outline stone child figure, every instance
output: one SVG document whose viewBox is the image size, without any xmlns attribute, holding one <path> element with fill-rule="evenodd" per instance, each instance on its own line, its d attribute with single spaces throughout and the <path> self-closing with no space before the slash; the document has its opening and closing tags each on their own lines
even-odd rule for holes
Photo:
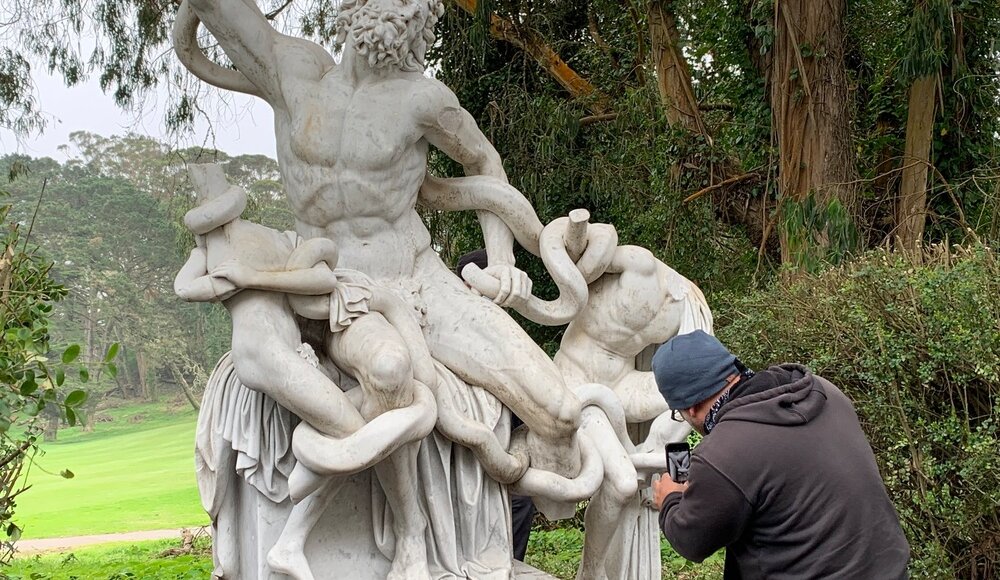
<svg viewBox="0 0 1000 580">
<path fill-rule="evenodd" d="M 201 20 L 237 68 L 236 72 L 212 65 L 183 36 L 177 39 L 178 52 L 190 70 L 211 84 L 260 96 L 274 108 L 278 158 L 299 235 L 305 238 L 329 238 L 339 247 L 341 266 L 362 272 L 381 286 L 398 289 L 426 315 L 423 330 L 431 356 L 469 384 L 486 389 L 514 411 L 530 428 L 528 440 L 532 466 L 572 477 L 578 473 L 582 462 L 577 434 L 582 406 L 547 355 L 502 308 L 526 300 L 531 288 L 526 275 L 514 266 L 513 233 L 494 213 L 478 212 L 490 265 L 486 272 L 497 279 L 502 290 L 492 303 L 470 293 L 434 251 L 428 231 L 415 210 L 427 172 L 427 155 L 431 144 L 463 165 L 468 175 L 488 175 L 506 180 L 500 157 L 448 87 L 423 75 L 424 53 L 433 40 L 433 27 L 445 8 L 440 0 L 347 0 L 341 4 L 337 20 L 338 39 L 345 46 L 339 63 L 320 45 L 276 32 L 252 0 L 184 0 L 177 21 Z M 434 209 L 433 198 L 422 201 Z"/>
<path fill-rule="evenodd" d="M 186 215 L 185 224 L 197 235 L 198 245 L 175 279 L 175 292 L 188 301 L 223 301 L 233 321 L 232 349 L 236 373 L 244 385 L 267 395 L 304 420 L 294 437 L 314 429 L 326 437 L 317 445 L 294 445 L 298 462 L 289 481 L 295 498 L 320 487 L 320 493 L 296 506 L 277 545 L 267 557 L 271 568 L 299 579 L 313 578 L 301 550 L 315 518 L 336 491 L 336 482 L 313 475 L 305 465 L 325 465 L 337 439 L 354 454 L 359 447 L 367 458 L 354 467 L 357 472 L 373 463 L 396 519 L 396 553 L 391 578 L 427 577 L 423 531 L 425 524 L 408 479 L 415 469 L 416 442 L 428 434 L 436 420 L 436 406 L 428 387 L 414 379 L 409 362 L 412 356 L 401 336 L 379 312 L 369 312 L 364 303 L 381 294 L 375 289 L 361 292 L 361 301 L 335 308 L 334 323 L 342 328 L 329 348 L 334 361 L 357 376 L 364 392 L 360 413 L 345 393 L 329 378 L 300 354 L 303 342 L 287 295 L 322 296 L 327 309 L 351 294 L 331 269 L 337 259 L 327 251 L 327 261 L 308 268 L 285 269 L 297 251 L 285 234 L 238 218 L 247 204 L 244 191 L 228 185 L 219 165 L 193 166 L 190 172 L 198 190 L 200 205 Z M 306 480 L 297 495 L 293 481 Z M 385 413 L 379 423 L 370 420 Z M 412 413 L 402 414 L 400 408 L 409 408 Z"/>
<path fill-rule="evenodd" d="M 645 248 L 625 245 L 615 248 L 605 272 L 589 285 L 589 300 L 580 315 L 569 324 L 554 360 L 571 387 L 586 383 L 597 383 L 609 386 L 622 403 L 626 423 L 632 424 L 662 418 L 654 422 L 649 438 L 640 449 L 662 451 L 664 443 L 683 440 L 689 431 L 688 425 L 669 421 L 669 409 L 657 389 L 653 373 L 636 370 L 635 357 L 648 346 L 662 343 L 676 335 L 701 330 L 712 332 L 712 315 L 701 291 L 695 284 L 664 264 Z M 626 507 L 635 497 L 636 470 L 614 439 L 614 430 L 606 417 L 588 418 L 583 428 L 589 433 L 594 429 L 605 435 L 593 437 L 601 442 L 606 474 L 604 484 L 591 500 L 585 515 L 586 535 L 583 557 L 577 578 L 584 580 L 608 578 L 609 573 L 624 573 L 606 560 L 621 533 Z"/>
</svg>

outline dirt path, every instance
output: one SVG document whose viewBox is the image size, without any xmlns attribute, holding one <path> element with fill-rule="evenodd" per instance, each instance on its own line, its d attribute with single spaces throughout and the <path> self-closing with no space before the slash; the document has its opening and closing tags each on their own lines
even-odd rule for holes
<svg viewBox="0 0 1000 580">
<path fill-rule="evenodd" d="M 17 542 L 17 558 L 45 552 L 57 552 L 90 545 L 119 542 L 131 542 L 175 538 L 180 539 L 182 530 L 177 528 L 169 530 L 156 530 L 122 533 L 58 538 L 22 540 Z M 188 529 L 197 534 L 200 528 L 193 527 Z"/>
</svg>

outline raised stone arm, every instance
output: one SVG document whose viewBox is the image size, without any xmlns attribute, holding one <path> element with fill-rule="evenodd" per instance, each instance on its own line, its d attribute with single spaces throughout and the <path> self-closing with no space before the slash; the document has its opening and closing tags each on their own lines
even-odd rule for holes
<svg viewBox="0 0 1000 580">
<path fill-rule="evenodd" d="M 197 33 L 200 21 L 189 2 L 182 2 L 177 11 L 172 32 L 175 51 L 181 63 L 198 78 L 214 86 L 224 89 L 249 94 L 254 96 L 263 97 L 259 89 L 242 72 L 222 67 L 206 57 L 198 44 Z"/>
<path fill-rule="evenodd" d="M 174 27 L 175 48 L 181 61 L 190 71 L 203 80 L 218 87 L 260 96 L 277 109 L 287 110 L 280 78 L 290 76 L 318 79 L 335 64 L 331 55 L 320 46 L 312 42 L 279 34 L 270 24 L 254 0 L 183 0 Z M 229 71 L 209 61 L 198 47 L 195 36 L 199 20 L 211 32 L 239 72 Z"/>
<path fill-rule="evenodd" d="M 479 128 L 470 113 L 462 108 L 453 92 L 441 83 L 431 83 L 426 93 L 424 104 L 418 111 L 418 120 L 424 128 L 426 140 L 452 158 L 462 164 L 468 176 L 491 176 L 506 184 L 507 179 L 500 156 Z M 506 307 L 512 307 L 527 300 L 531 291 L 531 282 L 527 275 L 516 268 L 513 249 L 514 235 L 509 226 L 498 215 L 483 208 L 476 208 L 482 231 L 489 262 L 488 273 L 499 281 L 499 291 L 493 298 L 494 302 Z M 511 187 L 507 192 L 518 199 L 511 199 L 513 203 L 527 204 L 530 213 L 535 214 L 521 193 Z M 421 201 L 431 207 L 436 207 L 433 191 L 421 193 Z"/>
<path fill-rule="evenodd" d="M 613 227 L 603 224 L 588 225 L 589 213 L 584 210 L 573 211 L 574 218 L 559 218 L 544 228 L 527 199 L 515 188 L 505 181 L 485 176 L 445 179 L 427 176 L 421 189 L 421 197 L 427 205 L 444 211 L 485 210 L 502 221 L 526 250 L 540 257 L 560 290 L 560 296 L 556 300 L 544 301 L 528 294 L 524 299 L 508 305 L 528 319 L 540 324 L 559 325 L 568 323 L 584 308 L 588 299 L 588 285 L 607 269 L 615 255 L 617 234 Z M 493 298 L 503 293 L 502 281 L 473 265 L 468 265 L 461 274 L 471 286 L 487 297 Z"/>
</svg>

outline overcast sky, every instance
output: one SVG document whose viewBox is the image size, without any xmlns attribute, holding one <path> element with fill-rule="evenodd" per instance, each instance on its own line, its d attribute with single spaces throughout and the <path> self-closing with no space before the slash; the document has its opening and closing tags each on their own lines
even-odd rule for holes
<svg viewBox="0 0 1000 580">
<path fill-rule="evenodd" d="M 102 93 L 95 74 L 89 81 L 71 88 L 66 88 L 61 79 L 49 76 L 35 67 L 36 97 L 40 108 L 50 122 L 42 135 L 25 137 L 19 141 L 10 131 L 0 129 L 0 154 L 19 152 L 35 157 L 49 156 L 62 162 L 68 157 L 58 150 L 60 145 L 69 144 L 69 133 L 82 130 L 108 137 L 132 132 L 149 136 L 167 142 L 171 142 L 165 131 L 163 106 L 167 100 L 166 91 L 160 91 L 150 95 L 142 115 L 122 111 L 115 105 L 113 97 Z M 275 158 L 272 111 L 263 101 L 242 95 L 233 94 L 228 103 L 218 103 L 209 113 L 218 120 L 213 122 L 214 136 L 210 133 L 208 123 L 197 124 L 193 135 L 173 139 L 172 144 L 180 146 L 203 145 L 217 148 L 230 154 L 261 153 Z"/>
</svg>

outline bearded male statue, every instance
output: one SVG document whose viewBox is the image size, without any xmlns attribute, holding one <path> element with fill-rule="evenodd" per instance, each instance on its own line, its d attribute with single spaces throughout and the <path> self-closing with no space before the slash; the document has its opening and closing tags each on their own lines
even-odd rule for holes
<svg viewBox="0 0 1000 580">
<path fill-rule="evenodd" d="M 601 469 L 592 444 L 578 434 L 582 402 L 569 390 L 555 364 L 501 307 L 523 305 L 531 295 L 531 281 L 514 263 L 512 230 L 497 214 L 476 206 L 490 263 L 484 272 L 495 280 L 498 291 L 488 301 L 468 289 L 432 249 L 430 235 L 414 208 L 419 201 L 429 208 L 450 208 L 438 195 L 442 188 L 426 187 L 428 150 L 431 144 L 464 166 L 466 174 L 507 182 L 500 157 L 449 88 L 423 74 L 425 50 L 434 40 L 433 28 L 444 9 L 441 0 L 344 0 L 337 19 L 337 39 L 344 49 L 339 63 L 320 45 L 276 32 L 253 0 L 183 0 L 175 27 L 175 49 L 190 71 L 212 85 L 261 97 L 274 109 L 278 161 L 300 238 L 331 240 L 339 252 L 338 268 L 359 272 L 380 290 L 394 293 L 417 317 L 438 380 L 430 382 L 440 415 L 437 432 L 423 440 L 412 484 L 421 487 L 428 539 L 428 562 L 411 554 L 405 566 L 393 565 L 393 572 L 412 578 L 507 578 L 510 574 L 508 526 L 504 484 L 545 480 L 547 489 L 559 489 L 560 478 L 570 480 Z M 353 490 L 348 484 L 328 509 L 326 495 L 303 520 L 318 529 L 341 517 L 339 536 L 317 540 L 324 546 L 344 552 L 343 535 L 370 533 L 385 559 L 351 553 L 352 572 L 384 576 L 394 552 L 390 514 L 373 483 L 370 499 L 363 494 L 366 474 L 359 474 Z M 287 516 L 287 509 L 263 506 L 256 514 L 258 551 L 266 552 Z M 224 69 L 205 58 L 194 37 L 201 21 L 237 69 Z M 528 429 L 515 454 L 507 454 L 506 407 L 521 417 Z M 312 424 L 311 446 L 346 435 L 353 427 L 324 430 L 322 424 Z M 353 378 L 330 352 L 327 372 L 347 391 Z M 419 361 L 377 361 L 386 375 L 412 373 Z M 524 197 L 515 188 L 505 187 L 503 204 L 529 208 L 531 220 L 538 221 Z M 358 513 L 349 506 L 363 497 L 375 522 L 355 528 Z M 270 574 L 261 558 L 249 563 L 240 577 L 265 577 Z M 452 440 L 471 448 L 481 463 L 459 468 L 467 449 L 448 446 Z M 345 475 L 336 465 L 308 464 L 315 475 Z M 471 497 L 469 491 L 485 494 L 464 505 L 443 506 L 435 500 Z M 287 502 L 288 493 L 269 494 L 270 502 Z M 323 483 L 312 481 L 297 487 L 323 491 Z M 239 501 L 252 504 L 253 492 L 246 492 Z M 457 512 L 450 523 L 442 508 Z M 240 519 L 233 534 L 249 525 Z M 460 408 L 462 417 L 446 414 Z"/>
</svg>

